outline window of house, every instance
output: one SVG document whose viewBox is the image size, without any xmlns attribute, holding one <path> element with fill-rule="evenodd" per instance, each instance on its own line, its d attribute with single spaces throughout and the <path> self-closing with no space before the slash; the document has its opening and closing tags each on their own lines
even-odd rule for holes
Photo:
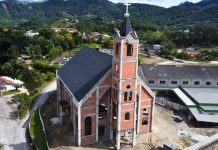
<svg viewBox="0 0 218 150">
<path fill-rule="evenodd" d="M 190 83 L 187 81 L 183 81 L 183 85 L 188 85 Z"/>
<path fill-rule="evenodd" d="M 166 84 L 166 81 L 160 81 L 160 84 Z"/>
<path fill-rule="evenodd" d="M 85 136 L 93 134 L 92 133 L 92 119 L 89 115 L 89 117 L 86 117 L 85 120 Z"/>
<path fill-rule="evenodd" d="M 116 50 L 115 48 L 116 54 L 117 55 L 119 55 L 119 44 L 116 44 Z"/>
<path fill-rule="evenodd" d="M 206 86 L 207 84 L 208 86 L 212 84 L 211 82 L 206 82 Z"/>
<path fill-rule="evenodd" d="M 148 83 L 150 84 L 154 84 L 154 80 L 149 80 Z"/>
<path fill-rule="evenodd" d="M 177 83 L 177 81 L 171 81 L 171 85 L 172 84 L 176 85 Z"/>
<path fill-rule="evenodd" d="M 128 112 L 126 113 L 125 114 L 125 120 L 130 120 L 130 113 Z"/>
<path fill-rule="evenodd" d="M 131 44 L 127 44 L 127 56 L 133 56 L 133 46 Z"/>
<path fill-rule="evenodd" d="M 199 85 L 201 83 L 199 81 L 195 81 L 194 84 L 195 85 Z"/>
</svg>

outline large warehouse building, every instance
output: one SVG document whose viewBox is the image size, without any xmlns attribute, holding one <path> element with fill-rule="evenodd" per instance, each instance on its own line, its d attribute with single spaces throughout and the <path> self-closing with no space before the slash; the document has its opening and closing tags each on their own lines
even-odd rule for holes
<svg viewBox="0 0 218 150">
<path fill-rule="evenodd" d="M 181 104 L 181 103 L 190 111 L 189 119 L 195 119 L 199 122 L 214 123 L 218 123 L 218 66 L 207 66 L 185 65 L 149 65 L 143 64 L 145 65 L 140 66 L 141 76 L 148 86 L 155 91 L 161 92 L 164 91 L 168 91 L 165 93 L 173 92 L 179 97 L 179 101 L 174 99 L 174 103 L 176 101 Z"/>
</svg>

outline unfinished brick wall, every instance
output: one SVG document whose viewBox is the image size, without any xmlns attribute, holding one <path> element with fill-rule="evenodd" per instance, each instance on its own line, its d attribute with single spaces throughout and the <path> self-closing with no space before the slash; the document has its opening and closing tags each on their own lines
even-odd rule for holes
<svg viewBox="0 0 218 150">
<path fill-rule="evenodd" d="M 152 120 L 151 122 L 152 117 L 152 113 L 153 109 L 152 111 L 153 100 L 151 96 L 146 90 L 143 86 L 141 92 L 140 107 L 140 113 L 139 128 L 139 133 L 146 133 L 151 131 L 151 126 Z M 143 113 L 147 113 L 148 115 L 148 123 L 146 125 L 142 125 L 142 123 Z M 146 109 L 146 111 L 143 110 Z"/>
<path fill-rule="evenodd" d="M 88 145 L 96 143 L 96 91 L 94 91 L 94 92 L 86 101 L 82 106 L 81 109 L 81 145 Z M 85 121 L 86 117 L 90 117 L 92 118 L 91 127 L 92 128 L 91 135 L 85 135 Z"/>
</svg>

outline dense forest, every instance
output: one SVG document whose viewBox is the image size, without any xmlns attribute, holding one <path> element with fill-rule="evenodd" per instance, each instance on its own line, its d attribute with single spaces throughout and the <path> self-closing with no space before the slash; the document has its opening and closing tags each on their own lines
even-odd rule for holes
<svg viewBox="0 0 218 150">
<path fill-rule="evenodd" d="M 33 22 L 49 21 L 53 21 L 57 19 L 66 18 L 72 19 L 85 18 L 94 18 L 98 17 L 105 18 L 112 20 L 116 20 L 122 18 L 125 7 L 121 4 L 115 4 L 106 0 L 69 0 L 65 1 L 61 0 L 49 0 L 45 2 L 41 3 L 22 3 L 15 0 L 6 0 L 0 2 L 0 18 L 2 22 L 11 23 L 16 23 L 32 21 Z M 179 6 L 168 8 L 168 9 L 156 6 L 149 5 L 143 4 L 134 4 L 130 7 L 131 17 L 138 19 L 144 19 L 152 22 L 162 26 L 166 25 L 169 26 L 184 26 L 191 25 L 199 23 L 218 23 L 218 0 L 207 0 L 196 4 L 190 3 L 185 3 Z"/>
</svg>

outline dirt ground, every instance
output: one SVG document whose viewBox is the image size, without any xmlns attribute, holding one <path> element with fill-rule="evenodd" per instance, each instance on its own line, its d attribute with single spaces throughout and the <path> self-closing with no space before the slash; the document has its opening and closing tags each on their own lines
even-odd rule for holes
<svg viewBox="0 0 218 150">
<path fill-rule="evenodd" d="M 142 59 L 144 64 L 154 64 L 161 63 L 166 61 L 168 60 L 163 59 L 163 58 L 155 56 L 151 56 L 149 57 L 146 55 L 142 55 Z"/>
<path fill-rule="evenodd" d="M 188 125 L 185 121 L 178 123 L 174 121 L 171 115 L 173 115 L 173 111 L 162 107 L 163 106 L 155 105 L 155 112 L 153 129 L 152 133 L 144 134 L 137 137 L 137 145 L 133 148 L 123 148 L 129 150 L 151 150 L 149 149 L 157 150 L 163 146 L 164 141 L 170 141 L 178 148 L 182 149 L 192 144 L 197 143 L 189 138 L 191 137 L 180 137 L 178 134 L 178 130 L 183 130 L 191 134 L 198 134 L 206 136 L 211 136 L 218 133 L 218 129 L 214 128 L 198 128 L 194 127 L 190 124 Z M 52 102 L 47 104 L 43 110 L 43 119 L 45 123 L 47 134 L 48 141 L 51 150 L 97 150 L 110 149 L 114 149 L 112 145 L 107 141 L 103 141 L 100 143 L 87 147 L 79 147 L 75 146 L 73 141 L 72 134 L 72 126 L 68 118 L 69 117 L 63 117 L 63 126 L 57 125 L 52 125 L 50 119 L 57 116 L 57 111 L 56 102 Z M 185 118 L 185 115 L 180 117 Z"/>
</svg>

